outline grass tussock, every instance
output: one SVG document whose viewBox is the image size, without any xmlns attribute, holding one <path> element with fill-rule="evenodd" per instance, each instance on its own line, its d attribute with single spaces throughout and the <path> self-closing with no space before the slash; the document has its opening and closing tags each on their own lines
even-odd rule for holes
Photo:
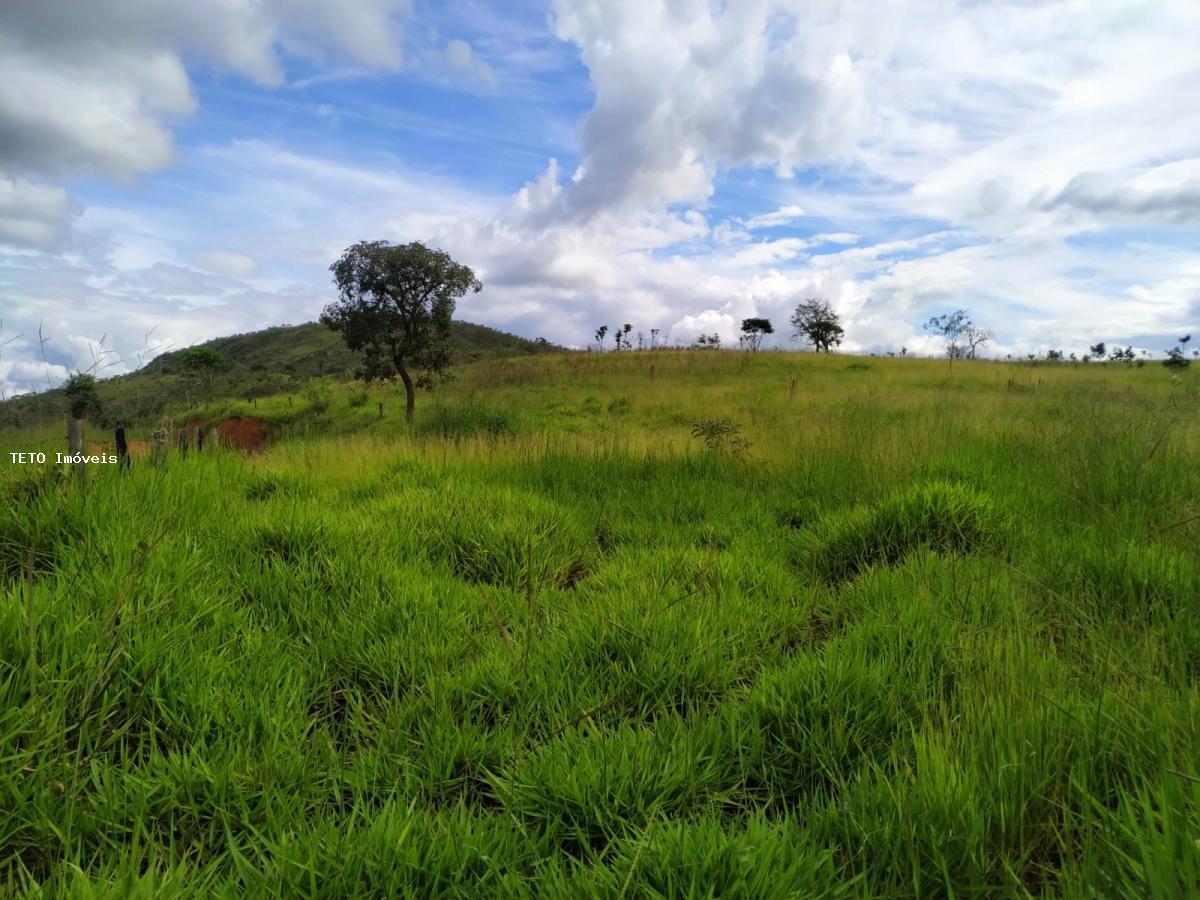
<svg viewBox="0 0 1200 900">
<path fill-rule="evenodd" d="M 872 565 L 895 565 L 917 549 L 924 548 L 937 552 L 965 554 L 993 550 L 999 547 L 1008 528 L 1005 516 L 988 496 L 963 484 L 937 480 L 894 492 L 875 506 L 862 505 L 823 516 L 802 535 L 799 563 L 830 582 L 845 581 Z"/>
</svg>

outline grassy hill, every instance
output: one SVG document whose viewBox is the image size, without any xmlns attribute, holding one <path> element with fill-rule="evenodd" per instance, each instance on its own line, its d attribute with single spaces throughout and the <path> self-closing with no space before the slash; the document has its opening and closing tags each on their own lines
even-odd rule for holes
<svg viewBox="0 0 1200 900">
<path fill-rule="evenodd" d="M 339 335 L 316 323 L 270 327 L 264 330 L 215 339 L 195 346 L 213 348 L 225 358 L 228 367 L 209 378 L 188 376 L 179 364 L 180 350 L 162 354 L 136 372 L 103 380 L 99 388 L 103 411 L 97 422 L 105 427 L 117 420 L 144 424 L 169 407 L 199 403 L 217 397 L 256 397 L 297 390 L 310 378 L 317 376 L 345 376 L 359 365 L 358 355 L 348 350 Z M 465 322 L 453 323 L 451 344 L 454 361 L 459 365 L 489 356 L 510 356 L 541 353 L 561 349 L 542 341 L 532 341 L 487 327 Z M 57 389 L 0 402 L 0 425 L 19 427 L 62 418 L 67 405 L 61 391 Z"/>
<path fill-rule="evenodd" d="M 82 484 L 58 467 L 16 467 L 0 452 L 0 894 L 53 896 L 844 897 L 1183 897 L 1200 895 L 1200 377 L 1166 369 L 851 358 L 810 354 L 660 351 L 480 358 L 419 402 L 409 424 L 393 388 L 332 385 L 326 395 L 263 398 L 257 412 L 273 421 L 300 410 L 314 428 L 251 457 L 229 451 L 171 454 L 164 465 L 93 466 Z"/>
</svg>

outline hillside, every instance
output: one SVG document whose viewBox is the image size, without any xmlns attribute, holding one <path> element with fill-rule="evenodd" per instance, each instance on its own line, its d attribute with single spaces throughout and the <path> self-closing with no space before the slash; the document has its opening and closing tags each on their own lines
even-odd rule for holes
<svg viewBox="0 0 1200 900">
<path fill-rule="evenodd" d="M 313 376 L 348 376 L 359 364 L 358 354 L 348 351 L 338 334 L 314 322 L 297 325 L 286 325 L 219 338 L 195 346 L 215 349 L 226 360 L 226 367 L 209 378 L 184 374 L 179 359 L 182 349 L 160 355 L 136 372 L 100 381 L 99 390 L 103 411 L 99 421 L 106 426 L 114 421 L 144 422 L 171 406 L 188 405 L 219 397 L 258 397 L 297 390 Z M 454 322 L 451 341 L 455 363 L 471 362 L 490 356 L 516 356 L 540 353 L 561 349 L 544 341 L 534 341 L 474 323 Z M 60 418 L 66 406 L 62 392 L 56 389 L 32 395 L 25 395 L 0 403 L 0 426 L 22 427 Z"/>
<path fill-rule="evenodd" d="M 171 451 L 160 464 L 89 465 L 82 484 L 64 466 L 19 464 L 0 451 L 0 759 L 0 896 L 627 897 L 1200 897 L 1200 519 L 1200 372 L 1148 367 L 850 358 L 829 354 L 654 351 L 484 358 L 420 398 L 411 423 L 393 386 L 332 385 L 327 392 L 259 399 L 255 416 L 301 415 L 314 430 L 283 435 L 262 453 Z"/>
</svg>

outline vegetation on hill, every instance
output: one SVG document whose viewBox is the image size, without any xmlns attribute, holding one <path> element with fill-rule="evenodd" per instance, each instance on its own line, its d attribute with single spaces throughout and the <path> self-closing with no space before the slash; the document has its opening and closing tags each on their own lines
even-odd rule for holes
<svg viewBox="0 0 1200 900">
<path fill-rule="evenodd" d="M 170 896 L 203 895 L 649 897 L 672 896 L 1195 896 L 1200 889 L 1200 534 L 1196 372 L 1147 368 L 849 359 L 831 354 L 668 352 L 488 358 L 467 366 L 406 424 L 395 387 L 329 386 L 306 410 L 312 436 L 293 435 L 257 457 L 221 451 L 172 455 L 165 466 L 95 467 L 82 485 L 51 467 L 0 467 L 0 885 L 10 893 Z M 258 403 L 267 418 L 288 415 L 285 396 Z"/>
<path fill-rule="evenodd" d="M 337 334 L 316 323 L 272 327 L 264 330 L 215 339 L 198 345 L 162 354 L 134 373 L 100 380 L 97 386 L 102 413 L 98 421 L 105 427 L 118 420 L 146 423 L 170 407 L 186 406 L 221 397 L 251 398 L 299 391 L 312 376 L 349 376 L 362 362 L 359 354 L 351 352 Z M 561 349 L 544 341 L 532 341 L 484 326 L 463 322 L 453 322 L 449 344 L 451 356 L 457 362 L 469 362 L 493 355 L 502 356 L 543 353 Z M 63 418 L 69 404 L 60 388 L 0 402 L 0 426 L 19 427 Z M 215 354 L 213 366 L 188 365 L 200 350 Z"/>
</svg>

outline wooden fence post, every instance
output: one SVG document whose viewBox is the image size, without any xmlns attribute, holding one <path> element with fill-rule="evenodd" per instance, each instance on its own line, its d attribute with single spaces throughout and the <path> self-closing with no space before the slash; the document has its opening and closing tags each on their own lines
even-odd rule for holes
<svg viewBox="0 0 1200 900">
<path fill-rule="evenodd" d="M 68 443 L 70 456 L 82 456 L 85 452 L 84 420 L 79 418 L 71 418 L 68 425 Z M 82 480 L 85 472 L 84 465 L 82 461 L 74 464 L 76 477 Z"/>
<path fill-rule="evenodd" d="M 161 465 L 164 461 L 167 454 L 168 434 L 166 428 L 160 427 L 153 431 L 151 437 L 151 460 L 154 465 Z"/>
<path fill-rule="evenodd" d="M 130 460 L 125 432 L 122 423 L 117 423 L 115 427 L 115 440 L 114 445 L 117 453 L 119 470 L 123 473 L 130 468 Z"/>
</svg>

